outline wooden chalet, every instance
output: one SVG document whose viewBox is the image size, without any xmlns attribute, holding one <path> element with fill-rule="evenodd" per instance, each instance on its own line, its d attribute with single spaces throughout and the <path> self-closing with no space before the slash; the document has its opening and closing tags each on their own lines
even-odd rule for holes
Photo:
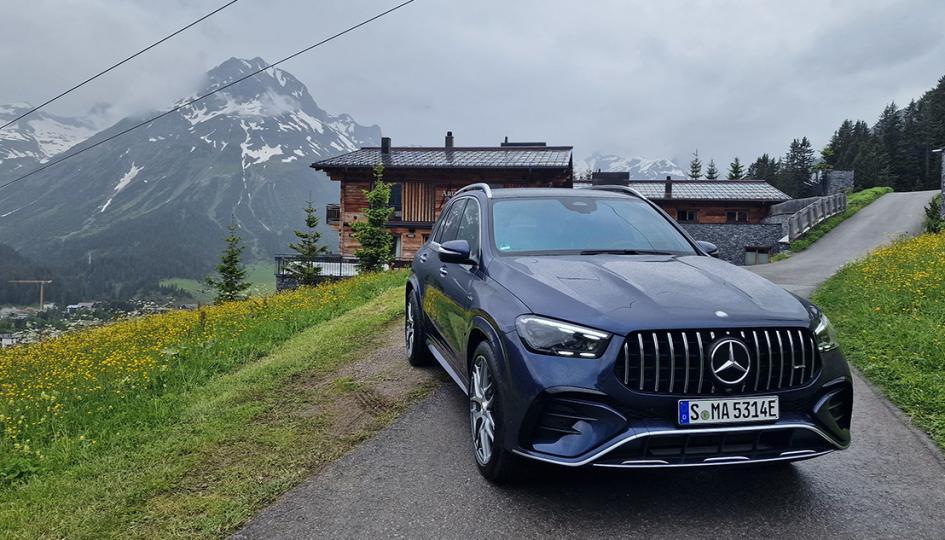
<svg viewBox="0 0 945 540">
<path fill-rule="evenodd" d="M 373 181 L 372 168 L 379 163 L 384 166 L 384 180 L 392 185 L 391 202 L 395 212 L 388 225 L 394 237 L 395 256 L 399 259 L 411 259 L 429 236 L 433 225 L 444 205 L 458 189 L 469 184 L 483 182 L 495 187 L 573 187 L 571 146 L 548 146 L 542 142 L 511 142 L 507 140 L 494 147 L 455 147 L 452 132 L 447 132 L 444 147 L 393 147 L 389 137 L 383 137 L 381 147 L 369 147 L 313 163 L 310 167 L 328 174 L 330 180 L 340 182 L 340 204 L 326 207 L 326 222 L 340 234 L 339 249 L 343 257 L 353 256 L 359 245 L 352 236 L 351 224 L 364 219 L 363 212 L 368 205 L 363 191 L 369 190 Z"/>
</svg>

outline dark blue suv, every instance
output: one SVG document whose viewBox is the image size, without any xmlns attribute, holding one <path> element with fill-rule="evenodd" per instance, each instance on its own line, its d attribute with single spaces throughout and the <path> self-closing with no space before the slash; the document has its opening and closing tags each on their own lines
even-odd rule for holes
<svg viewBox="0 0 945 540">
<path fill-rule="evenodd" d="M 669 467 L 793 461 L 817 456 L 849 446 L 853 391 L 850 371 L 828 320 L 817 307 L 748 271 L 715 258 L 715 245 L 694 240 L 658 207 L 629 188 L 553 189 L 492 189 L 484 183 L 461 188 L 443 210 L 430 239 L 416 255 L 406 291 L 406 349 L 409 362 L 417 367 L 436 360 L 468 396 L 472 445 L 480 472 L 492 481 L 507 478 L 521 457 L 571 467 Z"/>
</svg>

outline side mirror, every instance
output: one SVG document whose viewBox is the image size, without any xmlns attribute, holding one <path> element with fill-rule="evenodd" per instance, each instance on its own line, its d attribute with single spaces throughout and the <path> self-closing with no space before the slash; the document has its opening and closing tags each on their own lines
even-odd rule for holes
<svg viewBox="0 0 945 540">
<path fill-rule="evenodd" d="M 453 240 L 442 243 L 439 247 L 438 252 L 439 259 L 443 262 L 448 263 L 466 264 L 474 262 L 470 260 L 470 248 L 469 243 L 465 240 Z"/>
<path fill-rule="evenodd" d="M 719 249 L 716 245 L 710 242 L 704 241 L 696 241 L 696 243 L 699 247 L 699 248 L 712 257 L 719 258 L 720 254 Z"/>
</svg>

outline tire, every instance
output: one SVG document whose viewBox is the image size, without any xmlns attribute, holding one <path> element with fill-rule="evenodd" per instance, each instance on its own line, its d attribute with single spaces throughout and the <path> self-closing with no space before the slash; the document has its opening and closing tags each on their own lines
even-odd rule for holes
<svg viewBox="0 0 945 540">
<path fill-rule="evenodd" d="M 415 291 L 411 291 L 408 296 L 405 308 L 405 351 L 406 357 L 411 366 L 418 367 L 429 366 L 432 362 L 433 358 L 426 345 L 426 340 L 423 321 L 424 320 Z"/>
<path fill-rule="evenodd" d="M 474 458 L 480 473 L 488 480 L 495 483 L 504 483 L 514 478 L 517 462 L 516 456 L 504 448 L 501 442 L 504 440 L 505 430 L 502 413 L 502 398 L 498 381 L 495 376 L 499 371 L 495 353 L 490 343 L 485 341 L 478 345 L 473 354 L 473 359 L 470 365 L 469 390 L 470 426 Z"/>
</svg>

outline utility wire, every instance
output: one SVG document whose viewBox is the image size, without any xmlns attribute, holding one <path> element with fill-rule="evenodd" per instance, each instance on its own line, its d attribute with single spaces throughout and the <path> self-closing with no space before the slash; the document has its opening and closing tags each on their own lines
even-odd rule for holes
<svg viewBox="0 0 945 540">
<path fill-rule="evenodd" d="M 222 86 L 130 127 L 66 156 L 50 162 L 19 177 L 0 185 L 0 190 L 42 171 L 115 139 L 130 132 L 191 105 L 225 89 L 296 57 L 370 23 L 411 3 L 416 0 L 408 0 L 391 8 L 290 55 Z"/>
<path fill-rule="evenodd" d="M 239 0 L 232 0 L 218 8 L 181 28 L 141 50 L 100 72 L 88 78 L 76 85 L 35 107 L 27 111 L 19 116 L 0 126 L 1 130 L 72 92 L 92 81 L 104 75 L 131 60 L 177 35 L 237 2 Z"/>
</svg>

